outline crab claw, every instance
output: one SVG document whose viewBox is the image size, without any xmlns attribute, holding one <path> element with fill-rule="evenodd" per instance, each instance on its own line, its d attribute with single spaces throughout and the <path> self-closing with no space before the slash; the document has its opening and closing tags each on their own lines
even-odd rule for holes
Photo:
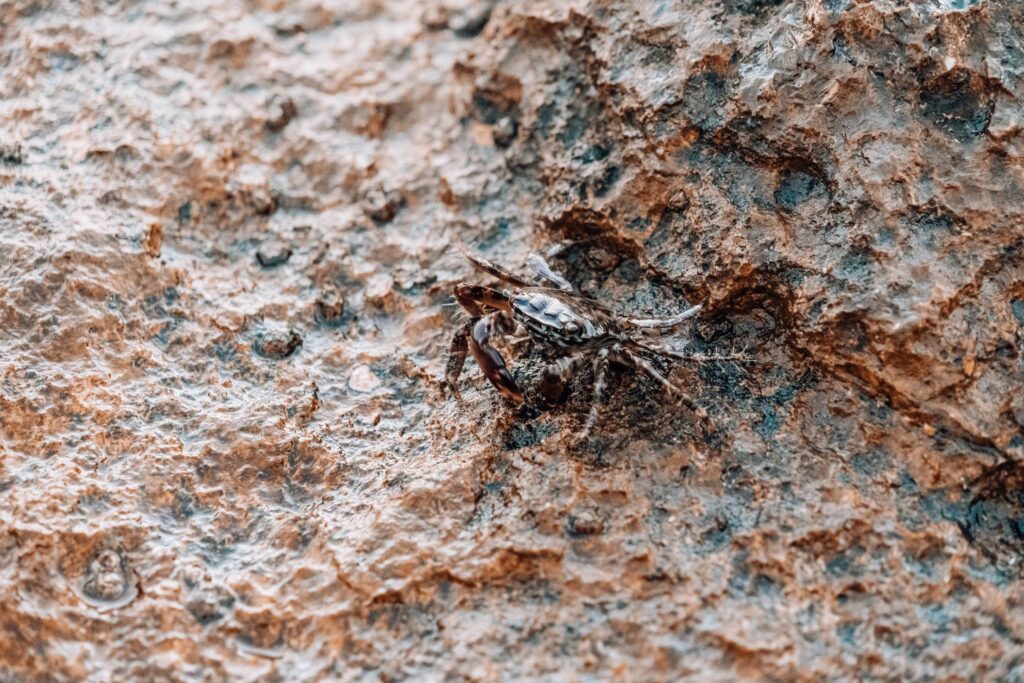
<svg viewBox="0 0 1024 683">
<path fill-rule="evenodd" d="M 493 319 L 488 316 L 477 321 L 474 325 L 470 339 L 470 349 L 475 359 L 486 377 L 503 396 L 517 403 L 522 403 L 524 399 L 523 395 L 506 366 L 505 361 L 497 350 L 489 344 L 493 328 Z"/>
</svg>

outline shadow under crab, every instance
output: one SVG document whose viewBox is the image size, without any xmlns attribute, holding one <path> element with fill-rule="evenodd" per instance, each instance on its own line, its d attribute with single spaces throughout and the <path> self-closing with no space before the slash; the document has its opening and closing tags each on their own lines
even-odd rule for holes
<svg viewBox="0 0 1024 683">
<path fill-rule="evenodd" d="M 556 403 L 562 398 L 571 379 L 590 360 L 593 366 L 594 385 L 592 406 L 577 440 L 586 440 L 596 424 L 604 398 L 609 364 L 614 363 L 644 372 L 686 405 L 704 422 L 707 414 L 655 367 L 654 360 L 691 360 L 695 355 L 682 352 L 660 341 L 657 336 L 680 326 L 696 316 L 703 306 L 697 304 L 669 318 L 643 318 L 620 315 L 598 302 L 575 292 L 569 282 L 550 267 L 543 257 L 535 253 L 529 256 L 528 265 L 544 284 L 534 285 L 501 267 L 463 250 L 464 255 L 478 268 L 509 285 L 504 289 L 462 282 L 455 286 L 454 293 L 458 302 L 471 316 L 453 336 L 445 381 L 459 399 L 458 383 L 467 353 L 471 353 L 492 385 L 507 399 L 517 404 L 525 402 L 523 392 L 515 382 L 501 354 L 492 343 L 499 335 L 531 340 L 555 357 L 543 370 L 538 390 L 549 403 Z"/>
</svg>

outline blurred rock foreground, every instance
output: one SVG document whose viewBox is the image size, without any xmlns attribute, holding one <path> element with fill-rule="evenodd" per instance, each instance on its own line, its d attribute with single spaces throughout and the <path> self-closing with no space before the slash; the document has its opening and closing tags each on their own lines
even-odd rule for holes
<svg viewBox="0 0 1024 683">
<path fill-rule="evenodd" d="M 1011 0 L 754 0 L 431 4 L 415 1 L 9 1 L 0 3 L 0 680 L 1024 680 L 1024 123 L 1024 7 Z M 581 291 L 629 314 L 670 314 L 699 301 L 706 309 L 686 335 L 697 352 L 746 349 L 753 363 L 696 362 L 673 371 L 716 425 L 702 431 L 689 411 L 642 376 L 617 368 L 600 425 L 584 447 L 570 445 L 590 406 L 591 376 L 582 374 L 564 405 L 509 407 L 469 362 L 459 403 L 437 385 L 459 315 L 449 295 L 458 280 L 488 282 L 451 247 L 459 242 L 517 270 L 530 250 L 573 241 L 553 262 Z M 508 352 L 519 382 L 535 385 L 542 349 Z"/>
</svg>

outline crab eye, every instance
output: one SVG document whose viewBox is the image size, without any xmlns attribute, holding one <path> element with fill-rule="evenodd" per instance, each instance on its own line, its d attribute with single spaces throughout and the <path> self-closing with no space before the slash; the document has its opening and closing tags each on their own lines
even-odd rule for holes
<svg viewBox="0 0 1024 683">
<path fill-rule="evenodd" d="M 575 334 L 579 332 L 579 326 L 574 322 L 570 322 L 564 326 L 565 331 L 569 334 Z"/>
</svg>

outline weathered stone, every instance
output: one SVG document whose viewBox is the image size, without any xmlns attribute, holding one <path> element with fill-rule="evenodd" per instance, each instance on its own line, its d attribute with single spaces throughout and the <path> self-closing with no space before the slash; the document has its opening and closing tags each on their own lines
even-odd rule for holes
<svg viewBox="0 0 1024 683">
<path fill-rule="evenodd" d="M 1024 460 L 1024 196 L 1021 185 L 1024 8 L 1008 0 L 721 0 L 717 2 L 296 2 L 184 1 L 102 9 L 94 3 L 14 1 L 0 11 L 0 323 L 0 619 L 0 671 L 11 680 L 279 679 L 407 679 L 1022 680 L 1023 598 L 1021 464 Z M 686 405 L 627 368 L 613 367 L 600 420 L 586 444 L 571 445 L 592 406 L 590 364 L 566 388 L 543 383 L 550 359 L 535 344 L 500 344 L 526 404 L 508 406 L 468 361 L 457 400 L 438 389 L 452 335 L 467 319 L 452 302 L 456 282 L 494 283 L 459 255 L 459 244 L 524 275 L 527 254 L 561 244 L 548 261 L 578 289 L 617 311 L 653 317 L 702 301 L 702 314 L 673 340 L 693 357 L 665 370 L 710 417 L 705 429 Z M 288 234 L 288 265 L 257 269 L 253 251 L 285 226 L 302 225 Z M 751 362 L 709 360 L 742 351 Z"/>
</svg>

